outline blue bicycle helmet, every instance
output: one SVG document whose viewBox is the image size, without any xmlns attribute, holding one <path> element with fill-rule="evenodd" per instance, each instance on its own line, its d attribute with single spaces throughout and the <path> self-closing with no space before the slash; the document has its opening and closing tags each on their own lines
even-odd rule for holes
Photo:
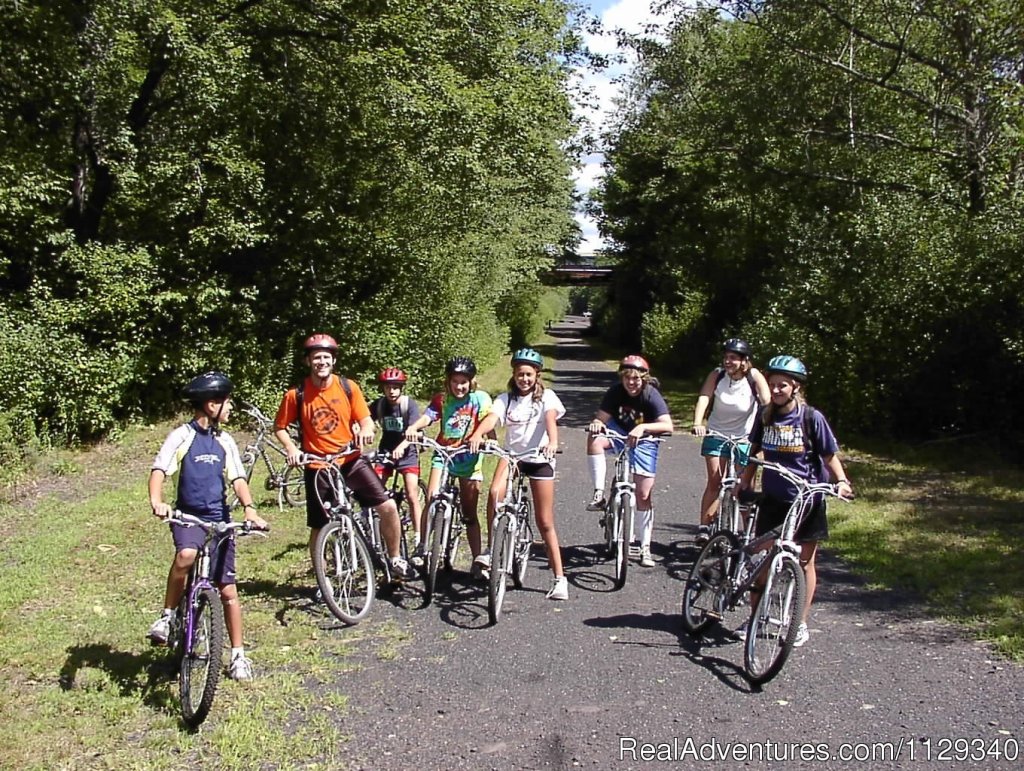
<svg viewBox="0 0 1024 771">
<path fill-rule="evenodd" d="M 531 348 L 522 348 L 515 351 L 512 355 L 510 363 L 513 367 L 519 364 L 528 364 L 534 366 L 539 370 L 543 369 L 543 358 L 539 352 Z"/>
<path fill-rule="evenodd" d="M 461 374 L 473 379 L 478 372 L 475 363 L 471 358 L 463 356 L 457 356 L 447 362 L 445 370 L 446 376 L 450 376 L 454 374 Z"/>
<path fill-rule="evenodd" d="M 766 369 L 769 374 L 776 373 L 785 375 L 795 379 L 802 383 L 806 383 L 808 376 L 808 370 L 802 361 L 794 356 L 784 355 L 780 355 L 772 358 L 768 363 Z"/>
</svg>

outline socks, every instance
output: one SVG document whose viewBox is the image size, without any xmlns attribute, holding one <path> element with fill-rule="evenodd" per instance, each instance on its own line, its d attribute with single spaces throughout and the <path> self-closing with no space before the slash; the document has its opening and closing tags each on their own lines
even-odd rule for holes
<svg viewBox="0 0 1024 771">
<path fill-rule="evenodd" d="M 604 454 L 591 455 L 587 456 L 590 475 L 593 483 L 594 489 L 603 491 L 605 486 L 606 468 L 606 460 Z"/>
</svg>

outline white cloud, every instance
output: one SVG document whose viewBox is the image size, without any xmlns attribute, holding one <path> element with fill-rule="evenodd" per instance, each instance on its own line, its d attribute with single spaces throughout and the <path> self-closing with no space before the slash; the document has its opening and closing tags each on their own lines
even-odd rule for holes
<svg viewBox="0 0 1024 771">
<path fill-rule="evenodd" d="M 609 5 L 602 0 L 591 0 L 591 7 L 601 20 L 602 32 L 598 34 L 585 34 L 585 43 L 591 51 L 609 57 L 613 63 L 602 72 L 581 71 L 577 73 L 579 85 L 586 95 L 587 105 L 577 105 L 577 112 L 584 124 L 583 129 L 598 138 L 612 118 L 620 92 L 616 79 L 626 75 L 634 62 L 628 54 L 618 49 L 616 29 L 635 35 L 647 31 L 654 25 L 663 25 L 668 21 L 667 17 L 659 16 L 652 11 L 651 3 L 640 0 L 620 0 Z M 576 175 L 577 190 L 583 195 L 593 188 L 603 173 L 602 167 L 603 155 L 597 153 L 580 160 L 583 165 Z M 603 248 L 604 244 L 597 233 L 596 223 L 580 212 L 577 216 L 584 237 L 579 249 L 586 251 Z"/>
</svg>

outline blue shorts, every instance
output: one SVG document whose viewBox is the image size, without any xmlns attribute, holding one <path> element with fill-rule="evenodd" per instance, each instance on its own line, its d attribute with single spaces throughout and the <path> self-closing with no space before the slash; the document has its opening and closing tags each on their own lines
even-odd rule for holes
<svg viewBox="0 0 1024 771">
<path fill-rule="evenodd" d="M 630 452 L 630 458 L 635 474 L 651 477 L 655 476 L 660 442 L 641 441 Z M 609 436 L 608 438 L 612 446 L 605 452 L 617 455 L 625 445 L 622 440 Z M 616 421 L 609 421 L 607 425 L 609 429 L 621 434 L 627 433 Z"/>
<path fill-rule="evenodd" d="M 230 585 L 236 583 L 235 560 L 235 540 L 232 532 L 219 536 L 215 536 L 211 544 L 210 580 L 219 585 Z M 201 527 L 195 526 L 188 527 L 177 523 L 171 523 L 171 530 L 176 552 L 188 549 L 193 549 L 199 552 L 204 544 L 206 533 Z"/>
<path fill-rule="evenodd" d="M 701 446 L 701 456 L 720 457 L 728 456 L 727 441 L 716 436 L 706 435 L 703 439 Z M 749 441 L 744 440 L 736 442 L 736 463 L 740 466 L 746 466 L 749 462 L 749 454 L 751 446 Z"/>
</svg>

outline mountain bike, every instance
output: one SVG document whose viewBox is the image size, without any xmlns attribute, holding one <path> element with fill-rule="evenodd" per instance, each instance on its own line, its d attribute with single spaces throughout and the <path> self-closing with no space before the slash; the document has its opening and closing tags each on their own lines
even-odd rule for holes
<svg viewBox="0 0 1024 771">
<path fill-rule="evenodd" d="M 453 570 L 464 527 L 460 504 L 459 481 L 450 474 L 452 463 L 459 455 L 469 453 L 465 446 L 444 446 L 424 435 L 416 440 L 415 444 L 434 451 L 443 460 L 438 490 L 428 503 L 425 514 L 427 525 L 424 542 L 425 577 L 424 606 L 429 605 L 435 593 L 437 576 L 442 566 L 447 571 Z"/>
<path fill-rule="evenodd" d="M 798 493 L 791 505 L 781 526 L 743 544 L 735 533 L 723 530 L 711 538 L 701 551 L 687 578 L 682 599 L 682 620 L 684 628 L 692 634 L 701 634 L 712 621 L 721 621 L 725 612 L 735 609 L 749 590 L 757 589 L 761 594 L 747 624 L 744 663 L 746 675 L 752 684 L 759 685 L 769 681 L 779 673 L 792 649 L 805 603 L 806 590 L 804 573 L 799 561 L 800 547 L 792 538 L 818 495 L 839 496 L 837 486 L 829 483 L 811 483 L 778 464 L 751 458 L 750 461 L 780 474 L 797 487 Z"/>
<path fill-rule="evenodd" d="M 636 507 L 636 498 L 634 476 L 634 465 L 627 435 L 605 428 L 601 433 L 609 438 L 620 441 L 623 445 L 616 457 L 614 474 L 610 493 L 606 498 L 607 502 L 601 522 L 604 529 L 605 543 L 607 554 L 613 558 L 615 570 L 614 585 L 616 589 L 620 589 L 625 585 L 628 568 L 629 546 L 632 541 L 634 515 Z M 664 436 L 645 436 L 639 438 L 639 442 L 664 442 Z"/>
<path fill-rule="evenodd" d="M 355 625 L 369 614 L 378 592 L 378 571 L 382 577 L 381 586 L 390 588 L 402 582 L 405 577 L 394 574 L 380 528 L 380 516 L 375 508 L 353 508 L 353 498 L 342 476 L 341 465 L 351 461 L 358 450 L 350 445 L 340 453 L 328 455 L 301 454 L 300 465 L 316 465 L 316 492 L 329 520 L 319 531 L 314 549 L 313 564 L 320 595 L 333 615 L 347 625 Z M 404 530 L 400 535 L 400 553 L 405 557 L 406 536 Z M 325 500 L 322 493 L 330 491 L 330 500 Z"/>
<path fill-rule="evenodd" d="M 397 468 L 397 462 L 389 453 L 378 451 L 364 455 L 384 481 L 390 497 L 396 502 L 402 527 L 402 556 L 406 557 L 411 553 L 413 544 L 408 541 L 417 535 L 412 519 L 410 502 L 407 495 L 404 476 Z M 417 485 L 417 491 L 420 513 L 425 512 L 426 508 L 427 487 L 421 478 Z"/>
<path fill-rule="evenodd" d="M 706 434 L 722 439 L 724 443 L 723 447 L 728 449 L 726 467 L 722 474 L 719 493 L 717 514 L 710 524 L 709 538 L 722 531 L 727 531 L 735 534 L 743 541 L 749 517 L 745 517 L 740 502 L 732 493 L 739 481 L 739 470 L 737 460 L 740 456 L 739 443 L 746 442 L 746 436 L 731 436 L 709 429 Z"/>
<path fill-rule="evenodd" d="M 292 467 L 280 461 L 287 457 L 287 452 L 273 437 L 274 423 L 257 406 L 242 402 L 241 410 L 252 419 L 255 425 L 255 434 L 242 453 L 242 460 L 246 473 L 246 481 L 250 482 L 258 461 L 262 460 L 266 470 L 264 486 L 268 492 L 277 491 L 278 506 L 283 509 L 285 503 L 294 507 L 305 506 L 305 488 L 302 469 L 298 467 Z M 233 500 L 232 507 L 236 506 L 239 501 Z M 273 451 L 273 455 L 268 450 Z"/>
<path fill-rule="evenodd" d="M 507 485 L 503 501 L 499 503 L 490 529 L 491 539 L 491 561 L 489 577 L 488 612 L 490 624 L 494 626 L 500 619 L 509 576 L 517 590 L 523 586 L 533 540 L 532 525 L 532 506 L 528 491 L 529 485 L 527 477 L 521 473 L 518 462 L 521 456 L 510 452 L 493 443 L 485 443 L 481 448 L 481 453 L 494 455 L 507 461 L 508 469 Z M 535 454 L 532 449 L 528 454 Z"/>
<path fill-rule="evenodd" d="M 260 531 L 249 522 L 212 522 L 175 510 L 166 521 L 187 527 L 200 527 L 205 533 L 204 542 L 189 572 L 183 596 L 171 621 L 167 644 L 178 661 L 179 692 L 183 719 L 188 726 L 197 727 L 206 719 L 212 706 L 221 674 L 225 629 L 223 609 L 219 588 L 210 580 L 212 552 L 237 534 L 254 534 Z"/>
</svg>

